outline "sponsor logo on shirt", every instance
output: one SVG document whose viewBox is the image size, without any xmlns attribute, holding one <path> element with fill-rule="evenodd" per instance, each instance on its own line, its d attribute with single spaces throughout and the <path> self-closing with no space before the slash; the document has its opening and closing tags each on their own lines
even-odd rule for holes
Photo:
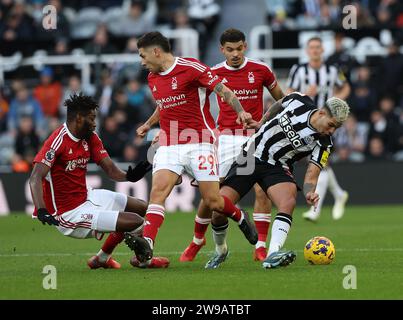
<svg viewBox="0 0 403 320">
<path fill-rule="evenodd" d="M 153 89 L 151 90 L 154 92 L 158 91 L 157 90 L 156 86 L 154 85 Z"/>
<path fill-rule="evenodd" d="M 241 100 L 258 99 L 258 89 L 234 89 L 233 91 L 240 101 Z"/>
<path fill-rule="evenodd" d="M 86 170 L 87 164 L 90 158 L 78 158 L 80 159 L 76 159 L 68 161 L 66 165 L 65 171 L 73 171 L 78 167 Z"/>
<path fill-rule="evenodd" d="M 297 148 L 303 145 L 300 135 L 295 131 L 289 118 L 285 113 L 279 120 L 279 124 L 288 139 L 292 144 L 294 148 Z"/>
<path fill-rule="evenodd" d="M 184 94 L 178 94 L 180 95 L 173 96 L 169 96 L 165 98 L 157 99 L 156 102 L 157 106 L 161 109 L 166 109 L 180 105 L 186 103 L 186 95 Z"/>
</svg>

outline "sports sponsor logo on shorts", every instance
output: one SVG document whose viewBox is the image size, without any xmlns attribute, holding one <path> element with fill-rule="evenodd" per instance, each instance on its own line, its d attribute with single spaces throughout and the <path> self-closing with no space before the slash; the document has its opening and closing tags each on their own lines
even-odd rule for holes
<svg viewBox="0 0 403 320">
<path fill-rule="evenodd" d="M 88 213 L 84 214 L 81 214 L 81 219 L 85 220 L 90 221 L 93 219 L 93 214 L 89 214 Z"/>
</svg>

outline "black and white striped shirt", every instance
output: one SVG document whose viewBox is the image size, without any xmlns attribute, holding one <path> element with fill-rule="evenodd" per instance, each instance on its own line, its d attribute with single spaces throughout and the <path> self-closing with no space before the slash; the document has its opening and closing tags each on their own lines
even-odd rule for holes
<svg viewBox="0 0 403 320">
<path fill-rule="evenodd" d="M 283 110 L 271 120 L 264 123 L 258 132 L 251 136 L 244 147 L 244 151 L 249 154 L 253 152 L 253 155 L 260 160 L 268 163 L 272 165 L 280 165 L 288 169 L 292 168 L 293 163 L 311 154 L 310 162 L 312 162 L 322 169 L 325 166 L 333 144 L 330 136 L 324 136 L 319 133 L 311 126 L 310 121 L 311 115 L 319 109 L 308 96 L 297 93 L 291 93 L 284 98 L 282 102 Z"/>
<path fill-rule="evenodd" d="M 296 64 L 291 68 L 287 84 L 287 87 L 300 92 L 305 93 L 310 85 L 317 85 L 317 95 L 312 97 L 311 97 L 316 105 L 320 107 L 324 106 L 326 100 L 333 96 L 333 91 L 334 87 L 342 87 L 346 81 L 344 74 L 334 65 L 323 63 L 319 69 L 312 68 L 308 63 Z"/>
</svg>

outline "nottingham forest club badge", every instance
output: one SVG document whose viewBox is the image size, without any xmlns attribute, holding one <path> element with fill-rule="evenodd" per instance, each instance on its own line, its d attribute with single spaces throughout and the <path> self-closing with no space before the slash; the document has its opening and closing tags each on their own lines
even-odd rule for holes
<svg viewBox="0 0 403 320">
<path fill-rule="evenodd" d="M 50 162 L 52 162 L 54 160 L 55 156 L 55 150 L 51 149 L 50 150 L 46 152 L 45 157 L 46 160 Z"/>
</svg>

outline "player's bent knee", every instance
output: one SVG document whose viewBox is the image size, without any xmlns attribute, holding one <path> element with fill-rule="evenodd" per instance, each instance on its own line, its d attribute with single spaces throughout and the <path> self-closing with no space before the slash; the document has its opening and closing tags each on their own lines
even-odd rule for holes
<svg viewBox="0 0 403 320">
<path fill-rule="evenodd" d="M 211 196 L 213 197 L 207 197 L 203 199 L 206 206 L 211 210 L 218 210 L 218 211 L 222 210 L 221 206 L 220 205 L 220 197 L 216 196 Z"/>
<path fill-rule="evenodd" d="M 228 222 L 228 218 L 224 215 L 216 212 L 214 212 L 212 216 L 212 218 L 211 223 L 216 226 L 224 225 Z"/>
<path fill-rule="evenodd" d="M 118 218 L 116 226 L 116 231 L 123 231 L 123 232 L 127 231 L 131 231 L 137 229 L 143 225 L 144 221 L 144 220 L 141 216 L 136 213 L 126 212 L 120 212 Z"/>
</svg>

